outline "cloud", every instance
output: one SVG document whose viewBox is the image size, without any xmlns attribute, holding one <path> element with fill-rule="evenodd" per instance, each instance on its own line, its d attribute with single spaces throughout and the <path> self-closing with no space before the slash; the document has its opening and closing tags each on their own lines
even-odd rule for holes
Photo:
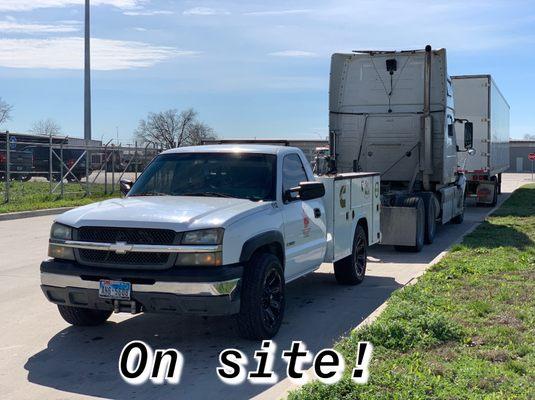
<svg viewBox="0 0 535 400">
<path fill-rule="evenodd" d="M 216 15 L 228 15 L 231 13 L 225 10 L 220 10 L 212 8 L 206 7 L 193 7 L 195 8 L 188 9 L 183 11 L 183 15 L 207 16 Z"/>
<path fill-rule="evenodd" d="M 58 8 L 85 4 L 85 0 L 0 0 L 0 11 L 28 11 L 41 8 Z M 145 0 L 91 0 L 91 6 L 109 5 L 121 9 L 132 9 L 139 8 L 144 1 Z"/>
<path fill-rule="evenodd" d="M 268 54 L 269 56 L 284 57 L 315 57 L 319 56 L 316 53 L 312 52 L 297 50 L 287 50 L 283 51 L 273 52 Z"/>
<path fill-rule="evenodd" d="M 19 23 L 12 19 L 4 21 L 0 21 L 0 32 L 15 33 L 31 34 L 40 33 L 54 33 L 75 32 L 80 29 L 79 25 L 67 24 L 59 24 L 55 25 L 47 24 L 23 23 Z"/>
<path fill-rule="evenodd" d="M 164 15 L 168 15 L 175 14 L 171 11 L 165 10 L 148 10 L 146 11 L 127 11 L 123 12 L 124 15 L 131 16 L 147 16 Z"/>
<path fill-rule="evenodd" d="M 0 66 L 12 68 L 76 69 L 83 69 L 83 37 L 67 37 L 65 38 L 35 39 L 0 39 Z M 172 47 L 155 46 L 140 42 L 103 39 L 93 38 L 92 43 L 92 69 L 106 71 L 150 67 L 158 63 L 174 57 L 194 56 L 200 54 L 199 52 L 178 50 Z"/>
<path fill-rule="evenodd" d="M 309 13 L 313 10 L 307 9 L 291 9 L 287 10 L 279 10 L 265 11 L 247 12 L 242 15 L 257 16 L 274 16 L 287 15 L 304 14 Z"/>
</svg>

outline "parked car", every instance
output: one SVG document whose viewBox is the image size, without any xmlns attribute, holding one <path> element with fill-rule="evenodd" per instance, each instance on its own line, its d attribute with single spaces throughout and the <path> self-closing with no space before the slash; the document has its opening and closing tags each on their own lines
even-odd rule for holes
<svg viewBox="0 0 535 400">
<path fill-rule="evenodd" d="M 26 181 L 30 179 L 33 168 L 33 155 L 31 151 L 26 151 L 12 150 L 9 152 L 10 162 L 9 166 L 10 178 L 12 180 L 17 180 Z M 0 150 L 0 180 L 5 180 L 6 174 L 7 155 L 6 150 Z"/>
</svg>

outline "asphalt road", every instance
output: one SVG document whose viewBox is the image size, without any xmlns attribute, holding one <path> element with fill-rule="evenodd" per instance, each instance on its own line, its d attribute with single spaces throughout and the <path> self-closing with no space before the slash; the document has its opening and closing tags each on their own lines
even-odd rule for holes
<svg viewBox="0 0 535 400">
<path fill-rule="evenodd" d="M 0 399 L 65 399 L 92 397 L 130 399 L 204 399 L 208 398 L 235 399 L 249 398 L 264 393 L 271 386 L 246 384 L 228 387 L 219 381 L 215 372 L 220 351 L 231 346 L 242 350 L 250 359 L 250 369 L 257 367 L 252 355 L 261 344 L 241 340 L 237 336 L 232 319 L 172 316 L 166 315 L 113 315 L 104 326 L 92 328 L 72 328 L 61 319 L 55 306 L 46 301 L 39 287 L 39 263 L 45 257 L 50 226 L 55 216 L 33 218 L 0 222 L 0 361 Z M 316 272 L 287 286 L 287 314 L 276 340 L 278 348 L 275 369 L 281 381 L 285 376 L 286 364 L 280 358 L 280 352 L 290 347 L 291 340 L 303 340 L 314 354 L 321 348 L 329 347 L 341 336 L 355 327 L 386 300 L 392 292 L 423 272 L 431 261 L 487 215 L 489 208 L 468 208 L 463 225 L 447 225 L 440 227 L 435 242 L 417 254 L 398 253 L 388 246 L 371 247 L 366 280 L 356 288 L 336 285 L 331 264 L 325 264 Z M 134 339 L 143 340 L 154 348 L 176 348 L 184 354 L 185 363 L 180 384 L 159 386 L 148 383 L 141 386 L 130 386 L 123 382 L 118 373 L 117 362 L 122 346 Z M 500 202 L 513 190 L 529 181 L 529 174 L 505 174 Z"/>
</svg>

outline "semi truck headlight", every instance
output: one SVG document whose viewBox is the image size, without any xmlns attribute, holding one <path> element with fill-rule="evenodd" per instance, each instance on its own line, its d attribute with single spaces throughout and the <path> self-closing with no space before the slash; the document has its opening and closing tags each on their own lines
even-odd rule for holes
<svg viewBox="0 0 535 400">
<path fill-rule="evenodd" d="M 72 238 L 72 228 L 62 224 L 56 223 L 55 222 L 52 226 L 50 235 L 52 239 L 71 240 Z"/>
<path fill-rule="evenodd" d="M 48 256 L 54 258 L 68 260 L 75 260 L 74 252 L 72 248 L 66 247 L 63 246 L 50 243 L 48 249 Z"/>
<path fill-rule="evenodd" d="M 224 230 L 221 228 L 216 228 L 214 229 L 208 229 L 200 230 L 185 232 L 182 240 L 182 244 L 187 245 L 216 245 L 221 244 Z"/>
<path fill-rule="evenodd" d="M 180 266 L 220 266 L 222 263 L 222 252 L 210 252 L 208 253 L 179 253 L 176 261 L 175 265 Z"/>
</svg>

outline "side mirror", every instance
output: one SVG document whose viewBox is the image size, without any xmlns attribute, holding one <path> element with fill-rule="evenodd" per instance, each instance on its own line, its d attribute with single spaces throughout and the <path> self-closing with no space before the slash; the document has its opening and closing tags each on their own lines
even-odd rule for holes
<svg viewBox="0 0 535 400">
<path fill-rule="evenodd" d="M 464 127 L 464 148 L 467 149 L 471 149 L 473 146 L 473 123 L 469 122 L 465 122 Z"/>
<path fill-rule="evenodd" d="M 472 155 L 476 154 L 476 150 L 472 148 L 471 147 L 468 151 L 468 155 L 472 156 Z"/>
<path fill-rule="evenodd" d="M 298 191 L 300 200 L 309 200 L 323 197 L 325 194 L 325 188 L 323 184 L 324 183 L 312 181 L 310 182 L 301 182 Z"/>
<path fill-rule="evenodd" d="M 324 183 L 312 181 L 310 182 L 301 182 L 299 186 L 290 189 L 285 191 L 283 197 L 283 202 L 288 203 L 297 200 L 302 200 L 304 201 L 323 197 L 325 194 L 325 188 L 323 184 Z"/>
<path fill-rule="evenodd" d="M 133 184 L 133 181 L 125 179 L 121 179 L 120 182 L 120 190 L 123 195 L 126 196 L 130 190 Z"/>
</svg>

